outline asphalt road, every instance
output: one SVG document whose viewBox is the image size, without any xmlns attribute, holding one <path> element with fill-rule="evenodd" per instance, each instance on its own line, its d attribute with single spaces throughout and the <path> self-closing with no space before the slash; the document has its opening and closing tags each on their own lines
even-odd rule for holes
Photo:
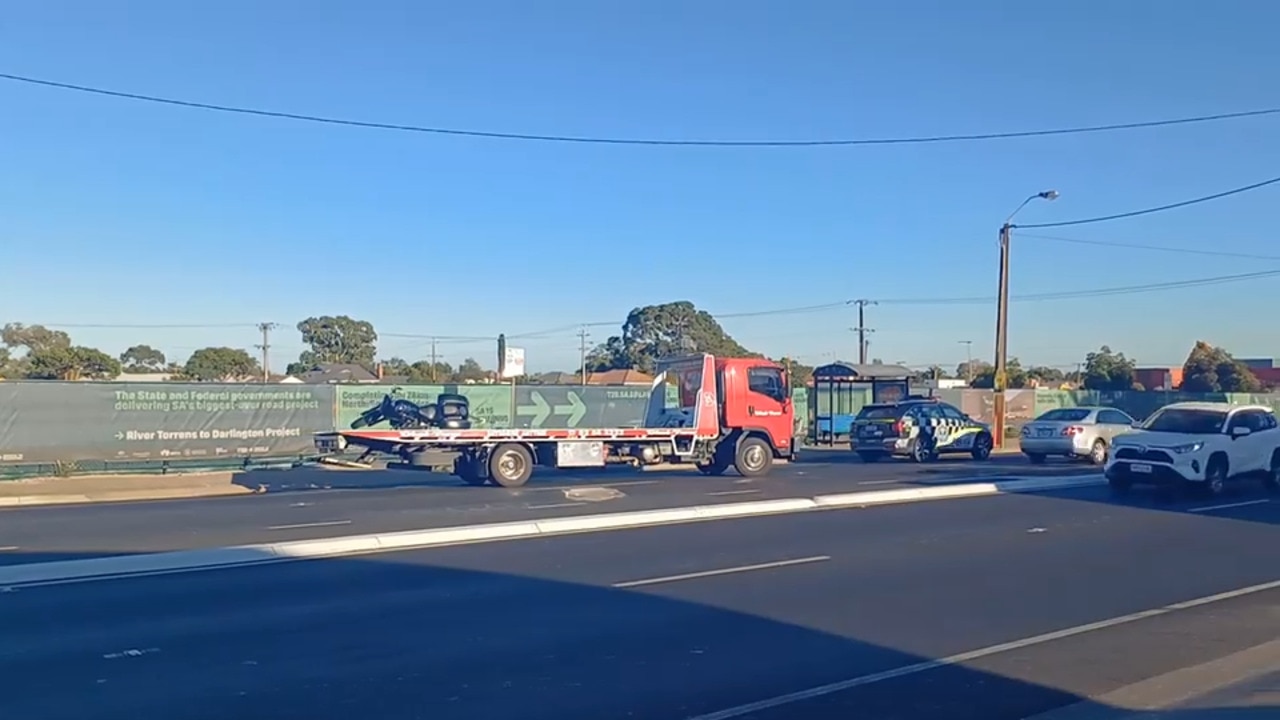
<svg viewBox="0 0 1280 720">
<path fill-rule="evenodd" d="M 689 470 L 638 473 L 626 469 L 581 473 L 544 473 L 526 488 L 468 487 L 449 476 L 411 471 L 338 471 L 315 468 L 247 473 L 241 483 L 268 485 L 266 494 L 187 500 L 0 509 L 0 565 L 19 563 L 35 552 L 47 559 L 223 546 L 526 519 L 733 502 L 970 481 L 995 477 L 1098 472 L 1085 464 L 1032 466 L 1019 456 L 1003 456 L 981 463 L 955 458 L 924 466 L 904 461 L 864 464 L 844 451 L 812 451 L 800 463 L 779 466 L 767 477 L 750 481 L 732 474 L 712 479 Z"/>
<path fill-rule="evenodd" d="M 1023 495 L 769 517 L 79 584 L 20 588 L 0 593 L 0 716 L 27 720 L 143 717 L 304 719 L 669 718 L 1015 720 L 1175 669 L 1211 660 L 1280 636 L 1280 590 L 1250 593 L 1180 610 L 1169 605 L 1277 580 L 1280 503 L 1262 502 L 1215 509 L 1112 504 L 1078 492 L 1057 496 Z M 842 689 L 752 713 L 707 714 L 842 681 Z M 1053 639 L 1036 636 L 1160 608 L 1112 626 Z M 962 665 L 928 668 L 919 664 L 975 651 Z"/>
</svg>

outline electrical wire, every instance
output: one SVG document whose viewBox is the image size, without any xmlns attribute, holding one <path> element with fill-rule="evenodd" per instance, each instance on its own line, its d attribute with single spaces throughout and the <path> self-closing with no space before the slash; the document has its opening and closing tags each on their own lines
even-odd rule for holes
<svg viewBox="0 0 1280 720">
<path fill-rule="evenodd" d="M 437 127 L 350 119 L 218 104 L 114 90 L 0 72 L 0 79 L 33 85 L 115 98 L 218 112 L 359 128 L 491 139 L 559 143 L 693 147 L 801 147 L 899 145 L 985 141 L 1132 130 L 1280 115 L 1280 107 L 1156 120 L 1036 130 L 887 138 L 784 140 L 687 140 L 501 132 Z"/>
<path fill-rule="evenodd" d="M 1255 272 L 1086 290 L 1018 295 L 1011 296 L 1011 301 L 1032 302 L 1118 296 L 1226 284 L 1280 276 L 1280 269 Z M 807 306 L 745 312 L 713 314 L 714 319 L 751 318 L 823 312 L 852 306 L 856 299 Z M 189 328 L 193 329 L 258 327 L 257 323 L 243 324 L 194 324 L 176 325 L 154 324 L 77 324 L 39 323 L 46 328 L 154 329 Z M 995 296 L 889 298 L 874 300 L 880 305 L 922 306 L 931 305 L 988 304 L 996 302 Z M 574 323 L 544 330 L 505 335 L 509 339 L 555 339 L 558 333 L 566 333 L 588 327 L 620 327 L 618 321 L 600 321 L 589 323 Z M 405 333 L 379 333 L 379 338 L 409 339 L 463 344 L 496 341 L 496 335 L 482 336 L 460 336 Z"/>
<path fill-rule="evenodd" d="M 1019 225 L 1015 224 L 1010 227 L 1027 229 L 1032 228 L 1048 228 L 1080 225 L 1136 217 L 1194 205 L 1250 191 L 1275 184 L 1280 182 L 1280 176 L 1263 181 L 1213 194 L 1160 206 L 1110 215 L 1065 221 Z"/>
<path fill-rule="evenodd" d="M 1113 241 L 1095 240 L 1029 233 L 1019 233 L 1018 237 L 1057 242 L 1113 248 L 1123 248 L 1204 256 L 1272 261 L 1280 262 L 1280 256 L 1175 247 Z"/>
</svg>

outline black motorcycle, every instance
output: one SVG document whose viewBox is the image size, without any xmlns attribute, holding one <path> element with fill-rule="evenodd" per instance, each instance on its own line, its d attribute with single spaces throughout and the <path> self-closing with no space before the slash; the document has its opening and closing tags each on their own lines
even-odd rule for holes
<svg viewBox="0 0 1280 720">
<path fill-rule="evenodd" d="M 441 393 L 433 404 L 420 405 L 400 396 L 401 389 L 397 387 L 383 397 L 378 404 L 366 410 L 351 423 L 352 430 L 371 427 L 386 420 L 392 429 L 467 429 L 471 427 L 469 415 L 469 404 L 465 396 L 454 393 Z"/>
</svg>

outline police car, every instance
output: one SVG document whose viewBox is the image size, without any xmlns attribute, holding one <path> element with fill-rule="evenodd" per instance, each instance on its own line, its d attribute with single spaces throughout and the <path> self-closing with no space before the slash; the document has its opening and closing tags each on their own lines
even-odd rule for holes
<svg viewBox="0 0 1280 720">
<path fill-rule="evenodd" d="M 886 457 L 905 456 L 917 462 L 931 462 L 943 454 L 967 453 L 977 460 L 986 460 L 994 447 L 990 427 L 973 419 L 951 405 L 933 398 L 909 398 L 900 402 L 865 405 L 855 419 L 851 431 L 851 448 L 864 462 L 874 462 Z"/>
</svg>

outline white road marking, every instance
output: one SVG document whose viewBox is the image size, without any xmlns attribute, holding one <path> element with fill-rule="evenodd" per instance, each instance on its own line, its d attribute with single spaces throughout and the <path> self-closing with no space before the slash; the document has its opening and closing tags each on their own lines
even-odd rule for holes
<svg viewBox="0 0 1280 720">
<path fill-rule="evenodd" d="M 19 546 L 14 545 L 12 546 L 0 546 L 0 552 L 5 552 L 18 550 Z"/>
<path fill-rule="evenodd" d="M 862 481 L 857 484 L 866 486 L 875 485 L 883 485 L 898 484 L 902 482 L 901 480 L 874 480 L 870 481 Z"/>
<path fill-rule="evenodd" d="M 582 506 L 589 503 L 584 502 L 566 502 L 562 503 L 553 503 L 527 506 L 527 509 L 533 510 L 542 509 L 562 508 Z"/>
<path fill-rule="evenodd" d="M 284 530 L 323 527 L 350 525 L 353 521 L 349 520 L 340 520 L 338 521 L 330 521 L 270 526 L 266 528 L 269 530 Z"/>
<path fill-rule="evenodd" d="M 307 507 L 314 505 L 310 502 L 294 502 L 288 506 L 292 508 Z"/>
<path fill-rule="evenodd" d="M 1196 513 L 1228 509 L 1269 503 L 1270 499 L 1259 499 L 1257 500 L 1245 501 L 1225 504 L 1188 509 L 1187 512 Z"/>
<path fill-rule="evenodd" d="M 830 560 L 829 556 L 824 555 L 741 566 L 652 578 L 613 583 L 611 587 L 620 588 L 627 588 L 694 579 L 762 570 L 771 569 Z"/>
<path fill-rule="evenodd" d="M 762 490 L 758 489 L 748 489 L 744 490 L 734 490 L 711 492 L 705 494 L 708 496 L 722 496 L 741 495 L 762 493 Z"/>
<path fill-rule="evenodd" d="M 832 694 L 888 680 L 917 674 L 938 668 L 957 665 L 1002 653 L 1021 649 L 1190 609 L 1266 591 L 1280 589 L 1280 580 L 1277 580 L 1099 621 L 973 650 L 939 659 L 922 662 L 868 675 L 848 679 L 692 717 L 687 720 L 727 720 L 802 701 Z"/>
<path fill-rule="evenodd" d="M 145 655 L 152 654 L 160 652 L 159 648 L 148 648 L 144 649 L 130 649 L 113 653 L 104 654 L 102 659 L 117 659 L 129 657 L 139 657 Z"/>
</svg>

